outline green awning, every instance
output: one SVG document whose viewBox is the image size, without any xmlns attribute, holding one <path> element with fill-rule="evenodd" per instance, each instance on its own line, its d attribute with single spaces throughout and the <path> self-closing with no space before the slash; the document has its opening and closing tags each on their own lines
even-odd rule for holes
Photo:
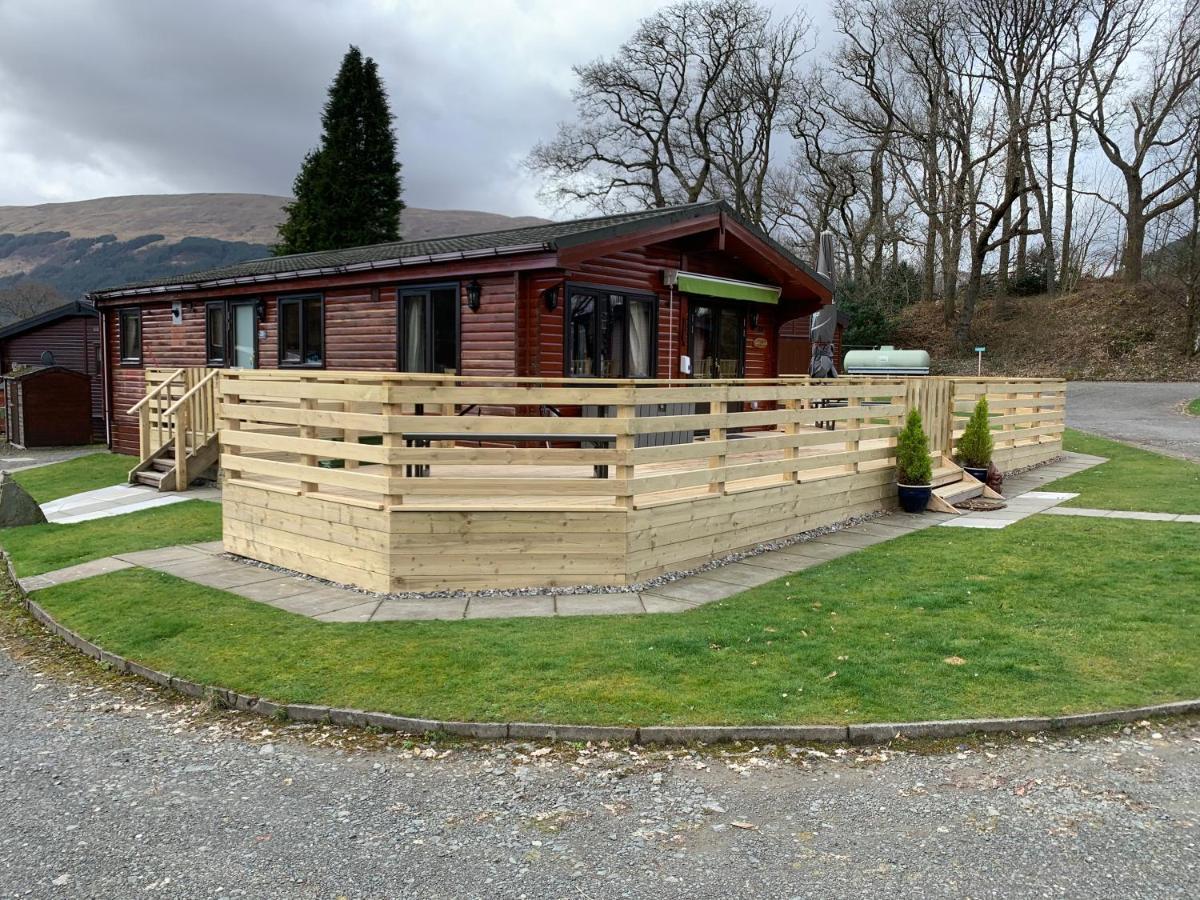
<svg viewBox="0 0 1200 900">
<path fill-rule="evenodd" d="M 777 304 L 781 293 L 780 287 L 692 273 L 677 272 L 677 289 L 684 292 L 719 298 L 769 304 Z"/>
</svg>

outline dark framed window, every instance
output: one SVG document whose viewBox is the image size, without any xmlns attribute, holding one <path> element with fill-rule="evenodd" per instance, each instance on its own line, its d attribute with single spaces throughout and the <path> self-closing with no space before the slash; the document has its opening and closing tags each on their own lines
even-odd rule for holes
<svg viewBox="0 0 1200 900">
<path fill-rule="evenodd" d="M 605 289 L 568 285 L 565 313 L 565 375 L 581 377 L 651 378 L 655 375 L 657 299 L 652 296 L 620 293 Z"/>
<path fill-rule="evenodd" d="M 239 368 L 255 368 L 258 364 L 258 322 L 261 303 L 255 299 L 212 301 L 206 304 L 206 358 L 208 366 Z"/>
<path fill-rule="evenodd" d="M 120 363 L 125 364 L 140 364 L 142 360 L 142 317 L 140 307 L 120 309 L 118 315 L 120 355 Z"/>
<path fill-rule="evenodd" d="M 206 361 L 209 366 L 225 366 L 227 357 L 226 352 L 228 333 L 227 309 L 225 301 L 217 301 L 206 304 Z"/>
<path fill-rule="evenodd" d="M 324 316 L 322 295 L 305 295 L 292 297 L 281 297 L 278 301 L 279 367 L 322 367 L 324 363 Z"/>
<path fill-rule="evenodd" d="M 458 374 L 460 362 L 460 285 L 456 283 L 401 287 L 398 291 L 399 340 L 398 357 L 398 371 L 443 374 Z"/>
<path fill-rule="evenodd" d="M 736 305 L 692 300 L 689 311 L 688 343 L 694 378 L 743 378 L 745 367 L 746 310 Z"/>
</svg>

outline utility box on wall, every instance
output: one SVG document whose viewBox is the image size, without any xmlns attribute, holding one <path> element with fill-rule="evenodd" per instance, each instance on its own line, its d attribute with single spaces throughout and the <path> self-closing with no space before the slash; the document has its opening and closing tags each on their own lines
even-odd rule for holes
<svg viewBox="0 0 1200 900">
<path fill-rule="evenodd" d="M 92 441 L 91 404 L 91 380 L 88 375 L 59 366 L 21 368 L 3 376 L 5 413 L 9 442 L 19 448 L 84 445 Z"/>
</svg>

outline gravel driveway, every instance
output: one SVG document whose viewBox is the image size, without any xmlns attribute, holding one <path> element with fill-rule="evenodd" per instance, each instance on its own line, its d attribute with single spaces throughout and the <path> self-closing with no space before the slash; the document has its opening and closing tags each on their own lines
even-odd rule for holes
<svg viewBox="0 0 1200 900">
<path fill-rule="evenodd" d="M 1090 736 L 981 743 L 924 754 L 902 749 L 812 750 L 794 748 L 688 751 L 419 743 L 315 726 L 292 726 L 210 710 L 129 680 L 98 674 L 90 664 L 0 631 L 0 897 L 292 897 L 311 898 L 1039 896 L 1195 897 L 1200 894 L 1200 721 L 1155 723 Z"/>
<path fill-rule="evenodd" d="M 1067 384 L 1067 423 L 1070 427 L 1135 444 L 1170 455 L 1200 459 L 1200 418 L 1180 413 L 1180 406 L 1200 396 L 1200 382 L 1181 383 L 1072 382 Z"/>
</svg>

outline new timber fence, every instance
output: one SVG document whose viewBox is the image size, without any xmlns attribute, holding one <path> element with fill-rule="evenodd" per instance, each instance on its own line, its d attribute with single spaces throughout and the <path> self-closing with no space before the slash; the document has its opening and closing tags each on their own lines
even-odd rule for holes
<svg viewBox="0 0 1200 900">
<path fill-rule="evenodd" d="M 895 504 L 895 439 L 909 405 L 918 405 L 930 426 L 935 454 L 950 453 L 976 397 L 985 393 L 993 407 L 997 463 L 1003 468 L 1040 461 L 1059 455 L 1065 406 L 1063 382 L 1034 380 L 862 378 L 667 382 L 566 379 L 502 379 L 359 372 L 229 370 L 219 375 L 219 434 L 224 495 L 224 538 L 227 551 L 377 591 L 632 583 L 665 571 L 687 568 L 724 554 Z"/>
</svg>

